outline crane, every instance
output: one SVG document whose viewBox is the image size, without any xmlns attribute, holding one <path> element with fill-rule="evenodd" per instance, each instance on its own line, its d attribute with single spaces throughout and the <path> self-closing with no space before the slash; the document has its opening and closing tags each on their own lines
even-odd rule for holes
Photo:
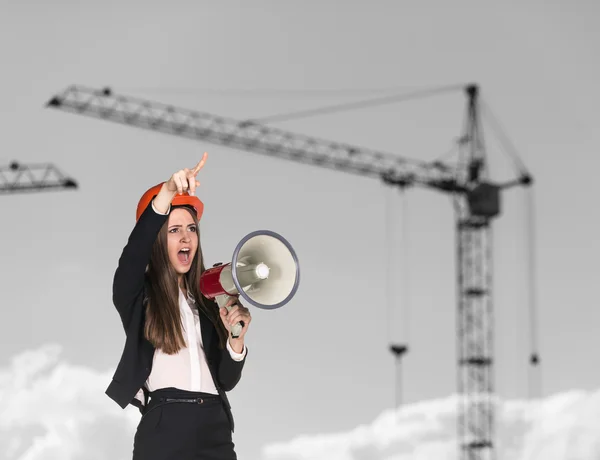
<svg viewBox="0 0 600 460">
<path fill-rule="evenodd" d="M 463 87 L 467 97 L 465 127 L 458 143 L 461 159 L 457 165 L 408 159 L 389 153 L 316 138 L 274 128 L 255 120 L 237 120 L 136 98 L 113 94 L 110 88 L 95 89 L 78 85 L 71 85 L 48 101 L 46 107 L 168 134 L 207 141 L 220 145 L 382 180 L 386 185 L 400 187 L 419 186 L 452 195 L 456 219 L 457 279 L 457 354 L 458 364 L 457 381 L 459 397 L 457 436 L 462 458 L 472 460 L 490 460 L 494 458 L 494 420 L 493 355 L 492 344 L 493 322 L 491 254 L 491 223 L 501 213 L 500 198 L 501 191 L 514 186 L 528 186 L 532 184 L 532 176 L 522 167 L 518 177 L 504 183 L 495 183 L 488 179 L 487 163 L 479 114 L 479 88 L 475 83 Z M 398 356 L 406 351 L 406 345 L 391 345 L 390 350 Z"/>
<path fill-rule="evenodd" d="M 8 166 L 0 167 L 0 194 L 32 192 L 51 189 L 53 190 L 78 188 L 77 182 L 61 173 L 53 164 L 37 164 L 23 165 L 13 160 Z"/>
</svg>

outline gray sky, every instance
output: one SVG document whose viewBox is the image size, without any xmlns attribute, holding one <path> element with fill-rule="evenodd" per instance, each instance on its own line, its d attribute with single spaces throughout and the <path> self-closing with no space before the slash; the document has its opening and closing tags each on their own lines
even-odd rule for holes
<svg viewBox="0 0 600 460">
<path fill-rule="evenodd" d="M 1 2 L 0 49 L 3 61 L 0 113 L 3 128 L 0 164 L 50 162 L 80 182 L 79 191 L 1 196 L 5 218 L 0 230 L 3 277 L 0 365 L 10 377 L 10 358 L 54 343 L 63 348 L 58 361 L 103 375 L 94 397 L 107 386 L 125 340 L 111 297 L 111 283 L 118 258 L 134 222 L 134 211 L 141 193 L 179 168 L 194 165 L 206 149 L 210 157 L 199 179 L 206 211 L 200 227 L 206 262 L 227 261 L 240 238 L 261 227 L 279 232 L 292 243 L 301 261 L 301 287 L 290 305 L 275 311 L 253 310 L 254 321 L 246 339 L 250 353 L 241 384 L 230 394 L 237 425 L 235 440 L 241 458 L 253 460 L 265 444 L 288 441 L 297 435 L 346 431 L 373 420 L 394 403 L 394 362 L 386 347 L 390 340 L 409 340 L 411 351 L 403 363 L 403 400 L 408 403 L 446 397 L 455 391 L 455 283 L 453 213 L 448 197 L 430 191 L 410 190 L 402 213 L 402 199 L 376 181 L 46 109 L 43 103 L 73 82 L 96 87 L 111 85 L 114 91 L 235 118 L 257 117 L 433 87 L 476 82 L 535 178 L 539 331 L 544 397 L 574 389 L 595 391 L 600 375 L 591 350 L 599 349 L 597 295 L 600 223 L 595 199 L 600 195 L 597 117 L 600 69 L 597 57 L 599 7 L 591 2 L 451 2 L 343 2 L 200 2 L 174 1 L 167 3 L 128 1 Z M 441 157 L 461 133 L 465 96 L 458 92 L 446 96 L 275 124 L 280 128 L 424 160 Z M 496 389 L 506 398 L 526 398 L 527 342 L 526 193 L 514 189 L 503 196 L 503 214 L 495 226 Z M 395 230 L 407 226 L 408 256 L 391 267 L 386 266 L 386 211 L 389 207 Z M 396 275 L 396 301 L 406 298 L 406 305 L 395 305 L 389 334 L 386 275 L 408 269 L 409 287 Z M 507 156 L 491 148 L 494 179 L 510 177 Z M 395 233 L 394 248 L 400 251 L 400 233 Z M 118 407 L 106 396 L 99 403 Z"/>
</svg>

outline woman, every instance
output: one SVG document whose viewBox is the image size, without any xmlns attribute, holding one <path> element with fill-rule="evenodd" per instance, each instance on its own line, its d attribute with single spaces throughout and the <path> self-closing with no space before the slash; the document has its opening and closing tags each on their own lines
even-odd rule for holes
<svg viewBox="0 0 600 460">
<path fill-rule="evenodd" d="M 204 205 L 194 194 L 200 183 L 195 179 L 207 159 L 207 153 L 193 169 L 183 169 L 173 174 L 168 181 L 149 189 L 139 201 L 136 216 L 137 221 L 122 252 L 113 280 L 113 302 L 121 318 L 126 334 L 126 342 L 121 359 L 106 393 L 123 408 L 132 403 L 143 413 L 134 438 L 133 460 L 189 460 L 237 459 L 232 438 L 234 423 L 226 392 L 234 388 L 239 381 L 248 351 L 243 341 L 251 320 L 250 311 L 233 298 L 226 308 L 219 309 L 215 302 L 204 297 L 199 290 L 199 281 L 204 265 L 198 229 Z M 243 328 L 238 338 L 233 339 L 230 333 L 231 325 L 242 321 Z"/>
</svg>

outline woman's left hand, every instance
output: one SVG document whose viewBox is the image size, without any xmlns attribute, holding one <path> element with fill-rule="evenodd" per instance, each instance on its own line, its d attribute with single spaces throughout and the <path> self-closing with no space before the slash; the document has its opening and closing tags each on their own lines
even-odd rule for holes
<svg viewBox="0 0 600 460">
<path fill-rule="evenodd" d="M 232 306 L 230 311 L 225 307 L 220 307 L 220 316 L 223 323 L 228 332 L 230 342 L 231 341 L 236 341 L 243 344 L 243 339 L 247 331 L 252 318 L 249 309 L 243 306 L 237 297 L 231 297 L 225 305 Z M 231 326 L 240 321 L 242 321 L 242 329 L 239 336 L 235 339 L 231 337 Z"/>
</svg>

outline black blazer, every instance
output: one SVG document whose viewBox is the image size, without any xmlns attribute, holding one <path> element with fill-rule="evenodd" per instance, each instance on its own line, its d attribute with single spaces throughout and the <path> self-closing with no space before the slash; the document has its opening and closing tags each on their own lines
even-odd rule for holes
<svg viewBox="0 0 600 460">
<path fill-rule="evenodd" d="M 113 302 L 120 316 L 126 335 L 126 340 L 122 354 L 112 380 L 105 393 L 124 409 L 130 403 L 142 411 L 143 407 L 135 396 L 144 385 L 151 371 L 155 348 L 143 335 L 145 316 L 144 300 L 146 289 L 145 271 L 151 255 L 151 249 L 161 227 L 168 219 L 168 215 L 157 214 L 149 204 L 133 229 L 119 259 L 113 282 Z M 234 429 L 234 422 L 226 392 L 232 390 L 240 380 L 246 356 L 241 362 L 233 360 L 228 350 L 218 348 L 218 336 L 215 328 L 203 311 L 199 309 L 201 317 L 201 332 L 209 368 L 230 422 L 232 433 Z M 202 299 L 209 304 L 214 300 Z"/>
</svg>

